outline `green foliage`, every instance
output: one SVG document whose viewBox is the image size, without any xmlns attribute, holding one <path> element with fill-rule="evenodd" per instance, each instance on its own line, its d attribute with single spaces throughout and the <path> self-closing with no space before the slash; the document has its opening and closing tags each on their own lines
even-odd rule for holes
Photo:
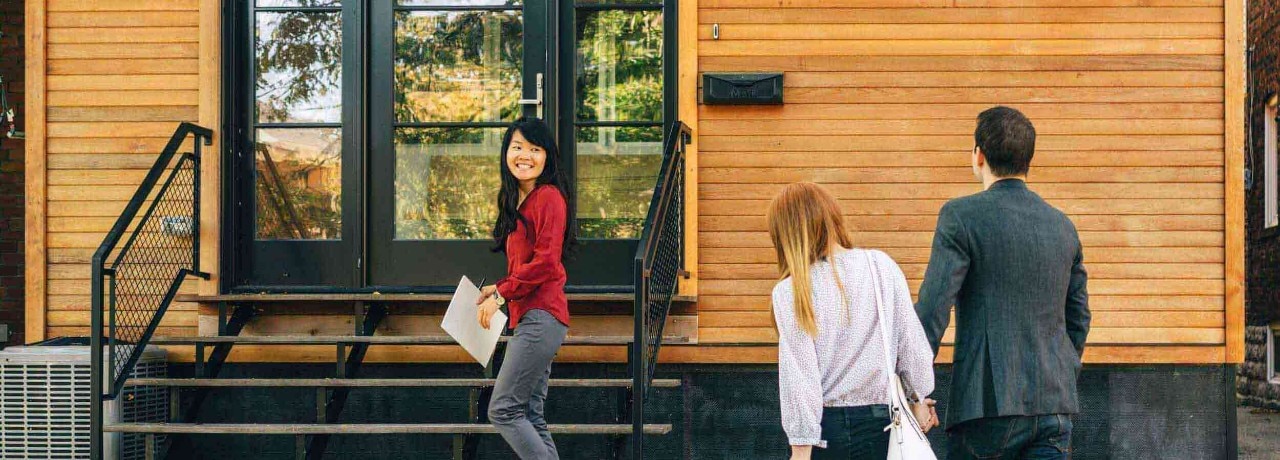
<svg viewBox="0 0 1280 460">
<path fill-rule="evenodd" d="M 580 11 L 577 23 L 579 64 L 576 79 L 579 97 L 577 115 L 580 120 L 621 121 L 662 121 L 662 13 L 652 12 L 615 11 Z M 598 112 L 605 106 L 617 114 L 614 118 Z M 612 102 L 606 106 L 602 104 L 602 99 Z"/>
<path fill-rule="evenodd" d="M 318 104 L 317 99 L 327 96 L 336 96 L 341 87 L 342 55 L 342 29 L 341 16 L 337 13 L 285 12 L 281 13 L 259 13 L 256 18 L 257 45 L 255 66 L 258 116 L 261 121 L 275 122 L 294 121 L 297 109 Z"/>
<path fill-rule="evenodd" d="M 494 129 L 454 129 L 446 129 L 459 138 L 459 142 L 449 144 L 431 143 L 414 143 L 398 144 L 396 155 L 396 224 L 395 235 L 399 239 L 486 239 L 496 218 L 496 197 L 499 186 L 498 144 L 482 142 L 486 132 Z M 431 133 L 410 133 L 406 137 L 428 138 L 435 137 Z M 405 131 L 442 131 L 439 129 L 414 129 Z"/>
<path fill-rule="evenodd" d="M 395 119 L 401 122 L 487 122 L 511 120 L 518 116 L 523 52 L 523 25 L 518 12 L 400 12 L 396 14 Z M 411 130 L 397 133 L 397 141 L 405 143 L 460 143 L 469 134 L 450 130 Z"/>
</svg>

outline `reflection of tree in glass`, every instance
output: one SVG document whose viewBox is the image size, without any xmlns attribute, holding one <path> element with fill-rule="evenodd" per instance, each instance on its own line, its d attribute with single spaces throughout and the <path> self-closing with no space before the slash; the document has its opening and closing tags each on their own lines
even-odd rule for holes
<svg viewBox="0 0 1280 460">
<path fill-rule="evenodd" d="M 658 12 L 614 11 L 579 11 L 582 18 L 577 22 L 580 60 L 577 81 L 579 93 L 577 116 L 579 120 L 617 121 L 662 121 L 662 68 L 662 14 Z M 618 131 L 619 141 L 661 141 L 661 133 L 645 128 L 623 128 Z M 595 141 L 593 132 L 587 138 L 579 137 L 579 141 Z"/>
<path fill-rule="evenodd" d="M 577 75 L 578 98 L 577 116 L 579 120 L 661 122 L 663 105 L 662 14 L 658 12 L 615 11 L 580 11 L 578 25 L 579 68 Z M 641 231 L 661 161 L 662 130 L 657 127 L 585 127 L 578 130 L 577 182 L 580 235 L 589 238 L 636 238 Z"/>
<path fill-rule="evenodd" d="M 461 12 L 399 12 L 396 17 L 395 116 L 399 122 L 489 122 L 513 120 L 519 113 L 523 45 L 520 12 L 465 11 Z M 498 158 L 502 129 L 491 128 L 396 128 L 396 237 L 402 239 L 485 239 L 496 217 L 494 203 L 498 187 Z"/>
<path fill-rule="evenodd" d="M 325 107 L 297 107 L 303 103 L 318 103 L 321 98 L 334 98 L 340 87 L 341 75 L 342 28 L 340 13 L 281 12 L 258 14 L 258 37 L 256 67 L 259 119 L 263 121 L 292 121 L 297 114 L 290 113 L 291 109 L 325 110 Z M 303 6 L 328 3 L 320 0 L 302 0 Z"/>
<path fill-rule="evenodd" d="M 593 238 L 633 238 L 638 237 L 650 203 L 662 157 L 660 142 L 628 140 L 606 147 L 599 142 L 578 142 L 579 149 L 577 158 L 578 218 L 581 236 Z M 646 137 L 661 137 L 660 127 L 650 127 L 651 135 Z M 581 137 L 592 130 L 583 129 L 579 131 Z"/>
<path fill-rule="evenodd" d="M 259 131 L 260 142 L 256 145 L 256 182 L 257 236 L 261 239 L 333 239 L 341 237 L 341 139 L 331 130 L 318 131 L 314 130 L 276 129 Z"/>
<path fill-rule="evenodd" d="M 397 14 L 395 78 L 395 115 L 399 122 L 489 122 L 515 119 L 519 111 L 516 101 L 520 98 L 523 25 L 518 12 L 471 11 L 467 12 L 401 12 Z M 450 130 L 409 131 L 402 135 L 429 136 L 425 138 L 402 139 L 408 141 L 452 143 L 460 141 L 466 134 Z"/>
<path fill-rule="evenodd" d="M 396 171 L 396 237 L 400 239 L 486 239 L 496 217 L 495 199 L 499 184 L 498 157 L 500 146 L 482 142 L 489 135 L 502 129 L 450 128 L 451 134 L 458 141 L 447 144 L 398 144 Z M 405 133 L 406 138 L 434 138 L 437 133 Z M 446 129 L 414 129 L 411 131 L 442 131 Z"/>
</svg>

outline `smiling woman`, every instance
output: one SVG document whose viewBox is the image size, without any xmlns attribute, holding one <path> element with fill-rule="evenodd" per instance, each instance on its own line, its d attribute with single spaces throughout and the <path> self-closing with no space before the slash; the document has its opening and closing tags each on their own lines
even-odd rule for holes
<svg viewBox="0 0 1280 460">
<path fill-rule="evenodd" d="M 559 152 L 550 129 L 541 119 L 521 117 L 509 126 L 504 137 L 501 155 L 501 188 L 498 194 L 499 215 L 492 234 L 497 244 L 494 250 L 504 252 L 507 260 L 507 276 L 491 286 L 484 286 L 479 301 L 479 320 L 482 327 L 489 328 L 490 319 L 500 307 L 509 305 L 510 326 L 514 330 L 495 384 L 488 415 L 499 432 L 522 460 L 559 460 L 557 448 L 548 431 L 543 414 L 549 381 L 551 362 L 565 339 L 569 323 L 569 311 L 564 289 L 567 278 L 563 261 L 565 255 L 575 243 L 574 202 L 572 188 L 560 164 Z"/>
</svg>

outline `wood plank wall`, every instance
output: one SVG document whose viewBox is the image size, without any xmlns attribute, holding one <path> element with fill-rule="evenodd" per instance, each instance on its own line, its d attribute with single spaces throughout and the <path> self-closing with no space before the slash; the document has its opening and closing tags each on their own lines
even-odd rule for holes
<svg viewBox="0 0 1280 460">
<path fill-rule="evenodd" d="M 1030 179 L 1034 189 L 1070 215 L 1082 233 L 1094 312 L 1089 362 L 1223 362 L 1226 341 L 1224 146 L 1224 3 L 1220 0 L 700 0 L 699 5 L 699 71 L 784 71 L 786 104 L 778 107 L 699 107 L 700 343 L 775 342 L 768 308 L 776 269 L 761 210 L 783 183 L 806 180 L 824 184 L 840 198 L 860 245 L 884 249 L 901 264 L 913 289 L 918 289 L 926 265 L 937 211 L 947 199 L 979 191 L 968 166 L 976 113 L 997 103 L 1020 108 L 1035 122 L 1040 137 Z"/>
<path fill-rule="evenodd" d="M 1232 85 L 1224 54 L 1235 60 L 1223 27 L 1231 7 L 1220 0 L 702 0 L 686 4 L 683 50 L 695 50 L 697 71 L 786 71 L 786 105 L 779 107 L 681 107 L 684 119 L 696 117 L 696 222 L 700 347 L 669 347 L 662 358 L 670 362 L 771 362 L 776 354 L 768 311 L 774 268 L 761 209 L 782 184 L 803 179 L 824 183 L 841 198 L 860 245 L 885 249 L 904 267 L 913 288 L 919 285 L 937 212 L 944 200 L 978 191 L 967 165 L 975 114 L 994 104 L 1021 108 L 1035 121 L 1041 137 L 1031 179 L 1035 189 L 1074 218 L 1086 244 L 1096 327 L 1087 361 L 1212 363 L 1226 360 L 1229 326 L 1241 312 L 1233 306 L 1230 207 L 1226 115 Z M 89 257 L 178 121 L 217 121 L 216 38 L 200 37 L 218 32 L 215 0 L 30 0 L 29 22 L 47 25 L 47 43 L 35 45 L 46 61 L 44 81 L 46 135 L 28 142 L 47 169 L 27 183 L 39 186 L 27 227 L 47 226 L 33 246 L 29 307 L 47 322 L 33 326 L 47 336 L 88 334 Z M 195 334 L 198 314 L 193 305 L 178 305 L 169 314 L 159 334 Z M 370 357 L 382 361 L 452 360 L 449 350 L 385 349 Z M 569 360 L 621 359 L 621 349 L 568 351 Z M 292 360 L 329 360 L 329 350 L 299 350 L 283 355 Z M 689 72 L 681 78 L 683 103 L 695 100 Z M 272 360 L 267 354 L 249 352 L 243 359 Z M 719 24 L 720 39 L 711 39 L 712 24 Z"/>
<path fill-rule="evenodd" d="M 198 122 L 200 117 L 199 0 L 46 0 L 47 44 L 47 156 L 47 231 L 46 334 L 50 337 L 77 335 L 89 335 L 89 259 L 180 121 Z M 194 305 L 177 304 L 166 316 L 158 334 L 196 334 L 196 313 Z"/>
</svg>

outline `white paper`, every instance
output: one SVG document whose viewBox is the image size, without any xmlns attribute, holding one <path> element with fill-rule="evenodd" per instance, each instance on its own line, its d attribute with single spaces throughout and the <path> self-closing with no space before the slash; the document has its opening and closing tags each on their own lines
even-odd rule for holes
<svg viewBox="0 0 1280 460">
<path fill-rule="evenodd" d="M 508 317 L 500 310 L 493 314 L 488 329 L 482 328 L 478 320 L 478 311 L 479 307 L 476 303 L 481 294 L 480 289 L 464 275 L 457 288 L 442 322 L 440 326 L 480 364 L 485 368 L 489 364 Z"/>
</svg>

